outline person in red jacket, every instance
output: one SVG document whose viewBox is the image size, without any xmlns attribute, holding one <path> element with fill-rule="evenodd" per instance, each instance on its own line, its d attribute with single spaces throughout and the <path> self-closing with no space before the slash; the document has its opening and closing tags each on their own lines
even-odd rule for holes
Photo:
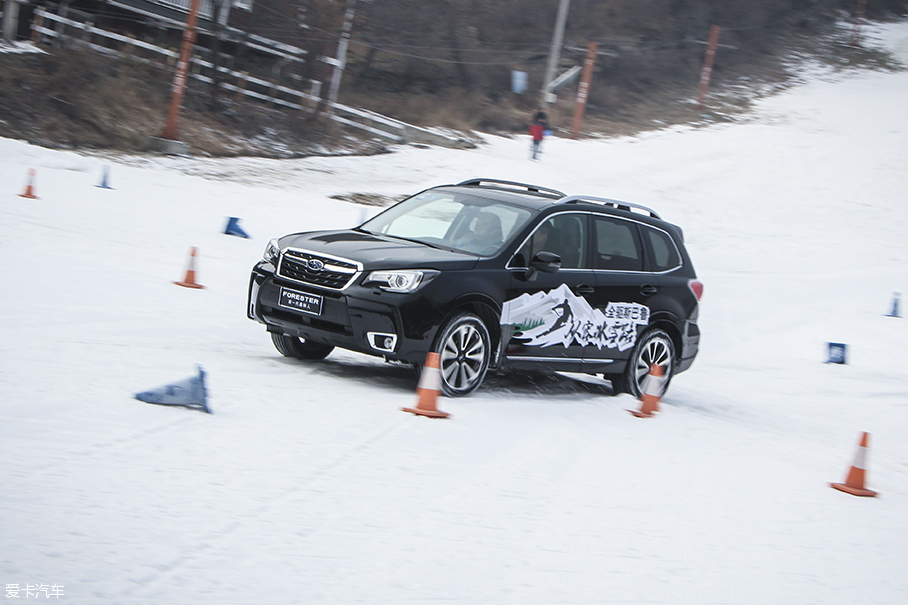
<svg viewBox="0 0 908 605">
<path fill-rule="evenodd" d="M 534 120 L 529 127 L 529 132 L 532 137 L 532 159 L 536 160 L 539 153 L 545 130 L 545 123 L 538 120 Z"/>
</svg>

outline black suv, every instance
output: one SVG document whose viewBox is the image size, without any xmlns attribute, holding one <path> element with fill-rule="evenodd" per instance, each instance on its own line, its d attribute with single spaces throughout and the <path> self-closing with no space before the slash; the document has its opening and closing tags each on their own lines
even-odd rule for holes
<svg viewBox="0 0 908 605">
<path fill-rule="evenodd" d="M 569 196 L 549 188 L 492 179 L 473 179 L 454 185 L 434 187 L 401 201 L 354 229 L 298 233 L 271 240 L 250 278 L 247 316 L 265 325 L 281 355 L 309 360 L 323 359 L 335 346 L 421 367 L 429 351 L 441 354 L 442 391 L 449 396 L 466 395 L 480 386 L 489 368 L 579 372 L 605 375 L 616 391 L 641 396 L 641 382 L 652 364 L 662 365 L 666 381 L 692 364 L 699 346 L 698 303 L 703 290 L 683 244 L 682 230 L 641 205 L 589 196 Z"/>
</svg>

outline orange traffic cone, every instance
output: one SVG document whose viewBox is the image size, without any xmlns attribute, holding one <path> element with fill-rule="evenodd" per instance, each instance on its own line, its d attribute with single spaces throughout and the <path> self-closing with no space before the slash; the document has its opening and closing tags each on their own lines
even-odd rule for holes
<svg viewBox="0 0 908 605">
<path fill-rule="evenodd" d="M 877 496 L 877 492 L 865 488 L 865 471 L 867 456 L 867 450 L 869 443 L 869 433 L 863 432 L 856 455 L 855 460 L 848 473 L 845 483 L 830 483 L 830 486 L 841 491 L 858 496 L 872 497 Z"/>
<path fill-rule="evenodd" d="M 648 418 L 652 417 L 659 412 L 659 404 L 663 391 L 663 379 L 664 369 L 659 364 L 651 364 L 649 372 L 644 380 L 643 389 L 643 394 L 641 398 L 642 404 L 640 411 L 627 410 L 635 416 L 641 418 Z"/>
<path fill-rule="evenodd" d="M 187 270 L 185 278 L 182 282 L 172 282 L 178 285 L 189 288 L 200 289 L 205 287 L 195 282 L 195 259 L 197 252 L 197 247 L 191 247 L 189 266 Z"/>
<path fill-rule="evenodd" d="M 418 401 L 416 408 L 402 408 L 403 411 L 434 418 L 445 418 L 451 415 L 437 409 L 436 403 L 441 387 L 440 355 L 431 351 L 427 356 L 417 388 Z"/>
<path fill-rule="evenodd" d="M 28 181 L 24 192 L 19 196 L 21 197 L 31 199 L 38 199 L 34 192 L 35 190 L 34 184 L 36 172 L 35 169 L 28 169 Z"/>
</svg>

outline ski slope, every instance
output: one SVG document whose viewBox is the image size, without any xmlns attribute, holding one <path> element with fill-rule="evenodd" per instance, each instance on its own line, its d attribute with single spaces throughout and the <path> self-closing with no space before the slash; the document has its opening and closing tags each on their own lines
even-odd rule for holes
<svg viewBox="0 0 908 605">
<path fill-rule="evenodd" d="M 895 292 L 908 292 L 908 71 L 831 74 L 816 70 L 797 88 L 758 102 L 748 121 L 697 128 L 674 128 L 616 140 L 546 140 L 541 161 L 529 161 L 529 137 L 486 137 L 487 143 L 472 151 L 401 147 L 386 155 L 285 160 L 99 156 L 45 149 L 0 139 L 0 580 L 7 599 L 54 598 L 72 604 L 437 603 L 532 605 L 609 603 L 718 605 L 906 603 L 908 543 L 908 319 L 888 317 Z M 379 209 L 338 201 L 330 196 L 363 193 L 398 196 L 476 176 L 514 180 L 645 204 L 681 227 L 705 292 L 700 315 L 701 351 L 691 370 L 676 377 L 656 419 L 641 420 L 626 412 L 640 404 L 593 376 L 495 374 L 470 398 L 438 400 L 449 419 L 431 420 L 399 411 L 415 402 L 413 371 L 337 349 L 323 362 L 305 363 L 279 356 L 264 329 L 244 316 L 249 272 L 270 238 L 292 231 L 352 226 Z M 139 402 L 134 394 L 194 375 L 197 363 L 205 369 L 212 414 Z M 850 469 L 861 431 L 871 433 L 867 483 L 881 496 L 861 499 L 829 488 Z M 908 25 L 901 23 L 863 31 L 908 64 Z M 192 245 L 198 247 L 196 278 L 205 290 L 180 289 Z M 828 342 L 848 344 L 848 364 L 826 364 Z M 251 240 L 222 234 L 227 217 L 239 217 Z M 21 198 L 28 168 L 36 169 L 35 200 Z M 106 166 L 112 190 L 97 187 Z"/>
</svg>

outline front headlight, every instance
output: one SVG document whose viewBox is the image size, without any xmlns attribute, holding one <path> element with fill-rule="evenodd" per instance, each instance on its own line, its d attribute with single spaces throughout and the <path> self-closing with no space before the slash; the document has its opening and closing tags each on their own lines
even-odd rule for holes
<svg viewBox="0 0 908 605">
<path fill-rule="evenodd" d="M 280 253 L 280 248 L 278 243 L 278 239 L 271 239 L 267 245 L 263 255 L 264 260 L 268 262 L 276 263 L 279 257 Z"/>
<path fill-rule="evenodd" d="M 369 274 L 363 284 L 376 284 L 383 290 L 391 292 L 402 293 L 409 293 L 414 291 L 434 277 L 440 272 L 432 270 L 398 270 L 394 271 L 375 271 Z"/>
</svg>

